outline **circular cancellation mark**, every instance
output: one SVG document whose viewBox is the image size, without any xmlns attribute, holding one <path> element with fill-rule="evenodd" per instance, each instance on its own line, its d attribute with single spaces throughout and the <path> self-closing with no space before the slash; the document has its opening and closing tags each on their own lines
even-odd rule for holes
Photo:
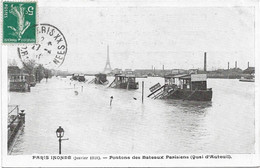
<svg viewBox="0 0 260 168">
<path fill-rule="evenodd" d="M 36 24 L 37 38 L 38 40 L 36 44 L 19 47 L 18 48 L 18 54 L 21 60 L 24 63 L 25 67 L 27 63 L 35 62 L 37 64 L 42 64 L 44 67 L 49 68 L 57 68 L 62 65 L 63 61 L 64 62 L 67 51 L 67 43 L 65 38 L 61 31 L 56 27 L 52 25 L 48 24 L 38 24 L 37 26 Z"/>
</svg>

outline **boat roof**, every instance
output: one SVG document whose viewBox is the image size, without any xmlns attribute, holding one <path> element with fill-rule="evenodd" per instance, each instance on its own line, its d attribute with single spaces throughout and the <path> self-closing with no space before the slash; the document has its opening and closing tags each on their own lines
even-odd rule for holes
<svg viewBox="0 0 260 168">
<path fill-rule="evenodd" d="M 132 74 L 117 74 L 114 76 L 119 77 L 131 78 L 135 78 L 136 76 Z"/>
<path fill-rule="evenodd" d="M 168 74 L 170 75 L 166 75 L 165 78 L 180 78 L 186 76 L 191 76 L 188 74 L 178 74 L 176 75 L 172 74 Z"/>
<path fill-rule="evenodd" d="M 191 79 L 191 75 L 186 76 L 180 77 L 180 79 Z"/>
<path fill-rule="evenodd" d="M 10 74 L 10 76 L 29 76 L 29 74 L 27 73 L 13 73 L 15 74 Z M 30 75 L 33 76 L 35 75 Z"/>
</svg>

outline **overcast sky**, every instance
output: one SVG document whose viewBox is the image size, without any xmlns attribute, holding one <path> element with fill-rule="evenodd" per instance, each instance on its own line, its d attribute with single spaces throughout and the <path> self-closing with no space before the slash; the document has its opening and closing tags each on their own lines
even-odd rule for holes
<svg viewBox="0 0 260 168">
<path fill-rule="evenodd" d="M 182 69 L 195 68 L 203 68 L 203 53 L 207 51 L 208 69 L 227 68 L 227 62 L 230 62 L 230 68 L 235 67 L 235 61 L 238 61 L 238 67 L 246 69 L 248 60 L 251 66 L 255 66 L 254 59 L 254 8 L 246 7 L 144 7 L 110 7 L 106 8 L 90 7 L 63 7 L 59 8 L 55 7 L 40 7 L 39 12 L 39 23 L 47 23 L 56 26 L 64 35 L 68 44 L 68 50 L 64 64 L 59 68 L 63 70 L 89 72 L 87 71 L 102 71 L 106 62 L 106 48 L 108 44 L 110 48 L 110 59 L 112 68 L 150 69 L 153 65 L 156 69 L 161 69 L 163 64 L 166 69 L 184 68 Z M 9 54 L 9 58 L 18 58 L 15 48 L 10 47 Z"/>
</svg>

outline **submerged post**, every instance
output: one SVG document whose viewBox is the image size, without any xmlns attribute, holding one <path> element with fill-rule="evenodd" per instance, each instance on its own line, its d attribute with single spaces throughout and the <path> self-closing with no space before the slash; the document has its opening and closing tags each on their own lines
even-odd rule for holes
<svg viewBox="0 0 260 168">
<path fill-rule="evenodd" d="M 81 92 L 83 92 L 83 86 L 81 86 Z"/>
<path fill-rule="evenodd" d="M 144 81 L 142 81 L 142 102 L 143 104 L 144 96 Z"/>
<path fill-rule="evenodd" d="M 110 99 L 110 107 L 112 104 L 113 96 L 111 96 Z"/>
</svg>

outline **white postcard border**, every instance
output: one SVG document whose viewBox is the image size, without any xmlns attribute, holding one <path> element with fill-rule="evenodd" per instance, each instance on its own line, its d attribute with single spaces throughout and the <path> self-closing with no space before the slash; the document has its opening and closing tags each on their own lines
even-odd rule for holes
<svg viewBox="0 0 260 168">
<path fill-rule="evenodd" d="M 137 5 L 142 6 L 177 6 L 181 7 L 196 6 L 203 6 L 207 7 L 212 6 L 255 6 L 256 22 L 255 37 L 255 65 L 256 71 L 255 94 L 255 154 L 230 154 L 233 159 L 194 159 L 196 160 L 188 159 L 176 159 L 166 160 L 168 159 L 158 160 L 151 159 L 147 160 L 132 160 L 134 159 L 127 160 L 123 159 L 115 160 L 73 160 L 73 156 L 82 157 L 98 156 L 102 157 L 117 156 L 127 156 L 131 157 L 135 155 L 115 155 L 111 154 L 105 155 L 60 155 L 63 156 L 72 156 L 71 160 L 55 160 L 47 159 L 49 160 L 33 159 L 33 156 L 59 156 L 57 155 L 37 155 L 39 154 L 32 155 L 14 156 L 7 155 L 7 131 L 6 127 L 7 123 L 7 106 L 8 102 L 7 83 L 7 59 L 7 53 L 6 46 L 2 46 L 1 59 L 1 100 L 1 141 L 1 159 L 3 167 L 57 167 L 84 167 L 88 166 L 99 167 L 117 167 L 121 166 L 142 167 L 193 167 L 197 166 L 213 167 L 211 166 L 225 167 L 229 166 L 236 167 L 246 167 L 259 166 L 260 151 L 259 141 L 260 143 L 260 124 L 259 120 L 260 116 L 259 112 L 260 112 L 259 104 L 260 98 L 260 77 L 259 73 L 260 53 L 259 47 L 260 45 L 259 38 L 260 40 L 259 26 L 260 28 L 259 19 L 259 1 L 255 0 L 248 0 L 238 1 L 234 0 L 224 1 L 225 0 L 219 1 L 218 0 L 210 1 L 200 0 L 195 2 L 186 0 L 181 3 L 178 1 L 168 1 L 164 2 L 154 1 L 144 1 L 146 0 L 138 1 L 102 1 L 96 2 L 89 1 L 85 3 L 81 0 L 77 2 L 68 0 L 64 3 L 60 3 L 62 0 L 55 1 L 51 0 L 43 1 L 39 0 L 38 9 L 39 11 L 41 6 L 82 6 L 88 7 L 105 6 L 113 6 L 117 5 L 126 6 L 133 6 Z M 192 154 L 174 154 L 175 155 L 179 155 L 192 156 Z M 137 154 L 137 156 L 144 156 L 141 154 Z M 204 156 L 213 154 L 203 154 Z M 167 155 L 174 155 L 172 154 L 164 154 Z M 199 156 L 199 153 L 194 155 Z M 151 153 L 150 156 L 154 156 Z M 144 154 L 146 156 L 150 155 Z"/>
</svg>

